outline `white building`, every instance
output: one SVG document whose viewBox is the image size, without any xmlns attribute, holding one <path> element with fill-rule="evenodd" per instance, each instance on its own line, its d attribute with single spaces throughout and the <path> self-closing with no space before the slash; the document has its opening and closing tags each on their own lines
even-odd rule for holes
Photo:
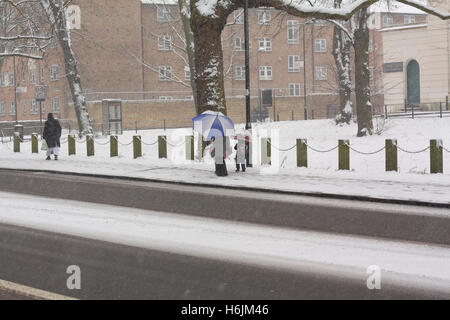
<svg viewBox="0 0 450 320">
<path fill-rule="evenodd" d="M 383 84 L 385 96 L 385 104 L 390 105 L 398 105 L 399 109 L 406 102 L 420 104 L 423 109 L 439 107 L 439 102 L 444 102 L 449 94 L 450 82 L 450 59 L 449 50 L 450 42 L 449 21 L 444 21 L 436 17 L 429 15 L 426 23 L 406 25 L 399 27 L 386 27 L 381 29 L 383 46 Z M 450 0 L 429 0 L 428 4 L 443 12 L 449 12 L 450 6 Z"/>
</svg>

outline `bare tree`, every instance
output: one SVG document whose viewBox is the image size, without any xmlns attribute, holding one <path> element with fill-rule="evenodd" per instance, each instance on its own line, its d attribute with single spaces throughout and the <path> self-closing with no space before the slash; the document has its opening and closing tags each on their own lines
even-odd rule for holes
<svg viewBox="0 0 450 320">
<path fill-rule="evenodd" d="M 78 122 L 80 135 L 92 134 L 93 132 L 92 126 L 90 122 L 86 100 L 82 91 L 81 78 L 78 68 L 78 61 L 77 61 L 72 47 L 70 27 L 67 20 L 66 13 L 67 6 L 71 3 L 71 0 L 39 0 L 46 14 L 55 36 L 57 39 L 62 49 L 65 66 L 65 71 L 70 89 Z"/>
<path fill-rule="evenodd" d="M 194 36 L 191 27 L 191 23 L 190 21 L 191 17 L 191 13 L 190 9 L 189 0 L 178 0 L 178 6 L 180 11 L 180 15 L 183 27 L 185 38 L 185 43 L 186 53 L 188 57 L 189 64 L 188 65 L 190 72 L 191 77 L 190 78 L 191 86 L 193 94 L 195 107 L 197 115 L 199 111 L 197 88 L 196 80 L 195 57 L 195 51 Z"/>
<path fill-rule="evenodd" d="M 11 0 L 0 0 L 0 69 L 1 69 L 4 59 L 11 56 L 33 59 L 42 59 L 45 53 L 45 49 L 49 44 L 52 38 L 48 31 L 47 25 L 43 20 L 44 16 L 39 4 L 32 0 L 13 1 Z"/>
</svg>

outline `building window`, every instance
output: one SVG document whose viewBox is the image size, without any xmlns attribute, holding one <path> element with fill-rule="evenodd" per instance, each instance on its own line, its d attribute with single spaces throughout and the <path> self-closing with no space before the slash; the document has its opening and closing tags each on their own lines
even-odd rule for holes
<svg viewBox="0 0 450 320">
<path fill-rule="evenodd" d="M 244 22 L 244 9 L 239 9 L 234 11 L 234 23 L 237 24 L 243 24 Z"/>
<path fill-rule="evenodd" d="M 45 80 L 44 72 L 44 68 L 40 68 L 40 83 L 43 84 Z"/>
<path fill-rule="evenodd" d="M 36 71 L 32 70 L 34 71 L 30 71 L 30 73 L 29 80 L 30 84 L 35 85 L 36 83 Z"/>
<path fill-rule="evenodd" d="M 37 104 L 35 99 L 33 99 L 32 101 L 31 99 L 30 106 L 30 113 L 33 114 L 38 114 Z"/>
<path fill-rule="evenodd" d="M 405 15 L 404 18 L 404 24 L 414 24 L 415 22 L 415 16 L 409 15 Z"/>
<path fill-rule="evenodd" d="M 191 81 L 191 72 L 189 66 L 185 66 L 184 69 L 185 77 L 185 81 Z"/>
<path fill-rule="evenodd" d="M 289 56 L 288 57 L 288 72 L 299 72 L 301 67 L 303 67 L 304 63 L 303 61 L 300 61 L 300 57 L 297 55 L 291 55 Z"/>
<path fill-rule="evenodd" d="M 315 52 L 318 53 L 325 53 L 326 51 L 326 39 L 315 39 Z"/>
<path fill-rule="evenodd" d="M 371 38 L 369 41 L 369 48 L 368 46 L 369 52 L 372 52 L 373 48 L 373 41 Z"/>
<path fill-rule="evenodd" d="M 245 51 L 245 42 L 243 38 L 239 37 L 235 38 L 235 50 L 238 51 Z"/>
<path fill-rule="evenodd" d="M 170 8 L 164 7 L 157 7 L 157 21 L 160 22 L 166 22 L 170 21 Z"/>
<path fill-rule="evenodd" d="M 55 113 L 59 112 L 60 108 L 59 102 L 59 98 L 57 97 L 55 97 L 51 99 L 51 112 Z"/>
<path fill-rule="evenodd" d="M 383 26 L 392 26 L 393 24 L 393 16 L 389 15 L 383 15 Z"/>
<path fill-rule="evenodd" d="M 173 97 L 171 96 L 159 96 L 159 100 L 165 101 L 169 101 L 173 100 Z"/>
<path fill-rule="evenodd" d="M 22 70 L 22 81 L 24 84 L 26 80 L 25 77 L 25 70 Z"/>
<path fill-rule="evenodd" d="M 9 113 L 10 115 L 14 115 L 16 114 L 15 103 L 14 101 L 11 101 L 9 107 L 10 105 L 9 109 Z"/>
<path fill-rule="evenodd" d="M 0 116 L 4 116 L 5 112 L 5 104 L 4 102 L 0 102 Z"/>
<path fill-rule="evenodd" d="M 23 103 L 23 114 L 26 115 L 27 111 L 27 104 L 25 100 Z"/>
<path fill-rule="evenodd" d="M 235 80 L 245 80 L 245 67 L 243 66 L 239 66 L 235 68 L 235 74 L 234 76 Z"/>
<path fill-rule="evenodd" d="M 163 51 L 167 51 L 172 50 L 172 40 L 170 35 L 165 35 L 161 36 L 158 36 L 158 50 Z"/>
<path fill-rule="evenodd" d="M 162 81 L 171 81 L 172 79 L 172 67 L 170 66 L 160 66 L 159 69 L 159 80 Z"/>
<path fill-rule="evenodd" d="M 259 69 L 259 76 L 260 80 L 272 80 L 272 66 L 260 66 Z"/>
<path fill-rule="evenodd" d="M 269 25 L 271 21 L 271 15 L 270 11 L 266 10 L 261 10 L 259 11 L 258 12 L 258 24 L 261 25 Z"/>
<path fill-rule="evenodd" d="M 291 20 L 287 21 L 287 32 L 288 44 L 298 44 L 299 42 L 299 22 L 295 20 Z"/>
<path fill-rule="evenodd" d="M 5 82 L 5 74 L 0 74 L 0 87 L 4 87 L 6 85 Z"/>
<path fill-rule="evenodd" d="M 315 80 L 327 80 L 327 67 L 315 67 Z"/>
<path fill-rule="evenodd" d="M 57 81 L 58 79 L 58 65 L 52 65 L 50 69 L 50 80 L 53 81 Z"/>
<path fill-rule="evenodd" d="M 260 38 L 259 41 L 259 51 L 269 52 L 272 51 L 272 46 L 271 39 L 269 38 Z"/>
<path fill-rule="evenodd" d="M 15 86 L 15 77 L 14 72 L 10 72 L 9 74 L 8 72 L 8 85 L 11 86 Z"/>
<path fill-rule="evenodd" d="M 290 83 L 289 86 L 289 96 L 293 96 L 297 97 L 300 96 L 300 84 L 296 83 Z"/>
</svg>

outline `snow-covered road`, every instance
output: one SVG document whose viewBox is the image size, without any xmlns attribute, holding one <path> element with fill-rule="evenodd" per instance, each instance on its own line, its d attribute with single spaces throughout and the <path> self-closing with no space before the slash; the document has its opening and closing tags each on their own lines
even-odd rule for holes
<svg viewBox="0 0 450 320">
<path fill-rule="evenodd" d="M 412 282 L 407 285 L 418 286 L 430 282 L 450 292 L 450 248 L 445 246 L 430 245 L 315 232 L 291 230 L 282 228 L 217 220 L 105 205 L 94 204 L 10 193 L 0 192 L 0 223 L 77 236 L 127 245 L 175 253 L 275 268 L 316 272 L 334 273 L 344 277 L 366 277 L 367 267 L 374 265 L 379 266 L 383 272 L 384 278 L 393 281 Z"/>
</svg>

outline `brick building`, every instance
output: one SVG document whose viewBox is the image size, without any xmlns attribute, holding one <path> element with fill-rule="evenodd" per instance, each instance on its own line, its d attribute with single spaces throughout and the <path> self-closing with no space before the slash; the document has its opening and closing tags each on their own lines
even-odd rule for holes
<svg viewBox="0 0 450 320">
<path fill-rule="evenodd" d="M 183 36 L 177 5 L 168 3 L 172 0 L 98 0 L 94 1 L 74 0 L 71 7 L 72 39 L 74 50 L 79 61 L 83 88 L 89 103 L 90 114 L 96 123 L 102 122 L 101 101 L 105 99 L 122 99 L 123 105 L 124 129 L 134 126 L 137 121 L 149 123 L 146 127 L 160 126 L 164 119 L 169 127 L 190 125 L 190 119 L 194 112 L 192 93 L 189 83 L 190 76 L 183 47 Z M 283 120 L 304 118 L 304 109 L 306 105 L 308 118 L 334 117 L 338 99 L 334 61 L 332 56 L 333 34 L 333 25 L 325 21 L 300 19 L 272 9 L 250 9 L 250 38 L 251 102 L 253 111 L 258 112 L 264 111 L 272 118 Z M 61 53 L 56 45 L 42 62 L 16 58 L 17 112 L 17 120 L 37 120 L 39 116 L 34 99 L 34 88 L 37 83 L 49 86 L 48 99 L 45 104 L 45 112 L 52 110 L 62 119 L 75 119 L 68 87 L 65 81 Z M 243 20 L 242 9 L 229 16 L 229 24 L 225 29 L 222 36 L 224 51 L 225 85 L 229 115 L 236 121 L 243 121 L 245 116 L 244 89 L 245 85 Z M 382 58 L 382 39 L 378 30 L 387 25 L 421 23 L 421 19 L 426 19 L 426 15 L 378 12 L 374 17 L 380 22 L 371 35 L 371 49 L 372 87 L 375 105 L 383 105 Z M 14 121 L 16 117 L 11 111 L 15 100 L 12 80 L 14 59 L 9 57 L 2 66 L 0 81 L 0 121 Z M 273 96 L 272 106 L 266 107 L 261 94 L 263 90 Z"/>
</svg>

